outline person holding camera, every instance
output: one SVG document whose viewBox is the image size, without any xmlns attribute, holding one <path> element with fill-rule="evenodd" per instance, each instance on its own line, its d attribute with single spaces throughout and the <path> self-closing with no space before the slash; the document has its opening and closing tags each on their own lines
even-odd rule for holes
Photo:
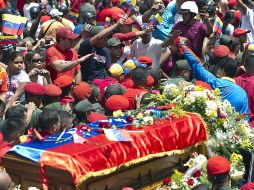
<svg viewBox="0 0 254 190">
<path fill-rule="evenodd" d="M 161 22 L 153 32 L 153 36 L 155 39 L 166 40 L 174 25 L 176 23 L 181 20 L 181 16 L 178 13 L 178 9 L 180 9 L 180 6 L 187 0 L 174 0 L 170 2 L 166 8 L 165 7 L 162 0 L 153 0 L 152 3 L 153 4 L 149 6 L 152 8 L 143 14 L 142 21 L 144 23 L 149 23 L 150 20 L 152 16 L 157 14 L 158 13 L 161 15 L 162 19 L 162 24 Z"/>
</svg>

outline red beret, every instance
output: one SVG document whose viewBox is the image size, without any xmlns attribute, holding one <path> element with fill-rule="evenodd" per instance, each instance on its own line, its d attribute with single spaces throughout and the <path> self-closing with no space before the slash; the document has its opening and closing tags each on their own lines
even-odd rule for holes
<svg viewBox="0 0 254 190">
<path fill-rule="evenodd" d="M 195 85 L 200 86 L 211 91 L 212 91 L 212 90 L 209 84 L 205 82 L 198 80 L 196 82 L 195 80 Z"/>
<path fill-rule="evenodd" d="M 47 96 L 51 96 L 56 97 L 61 95 L 62 93 L 62 92 L 61 88 L 53 84 L 48 84 L 50 85 L 46 85 L 45 88 L 46 90 L 45 95 Z"/>
<path fill-rule="evenodd" d="M 140 56 L 136 59 L 142 64 L 144 64 L 148 66 L 151 66 L 153 62 L 153 59 L 147 56 Z"/>
<path fill-rule="evenodd" d="M 103 115 L 105 114 L 97 113 L 92 113 L 87 116 L 87 121 L 91 122 L 95 122 L 103 120 L 108 120 L 107 116 Z"/>
<path fill-rule="evenodd" d="M 92 91 L 90 85 L 88 83 L 84 82 L 78 82 L 73 88 L 72 93 L 73 91 L 73 96 L 77 99 L 81 100 L 88 99 L 91 95 Z"/>
<path fill-rule="evenodd" d="M 148 75 L 147 80 L 146 86 L 150 87 L 151 86 L 154 84 L 154 78 L 150 75 Z"/>
<path fill-rule="evenodd" d="M 239 189 L 241 190 L 254 190 L 254 182 L 250 183 L 248 183 L 244 185 Z"/>
<path fill-rule="evenodd" d="M 60 101 L 61 105 L 66 105 L 64 104 L 70 103 L 75 101 L 73 97 L 71 96 L 66 96 L 62 97 Z"/>
<path fill-rule="evenodd" d="M 66 87 L 71 85 L 73 81 L 73 78 L 71 76 L 67 75 L 61 75 L 63 76 L 59 76 L 58 78 L 54 80 L 54 84 L 59 87 L 62 88 Z"/>
<path fill-rule="evenodd" d="M 228 173 L 230 170 L 230 162 L 228 160 L 221 156 L 214 156 L 210 158 L 207 163 L 207 173 L 210 174 L 214 175 Z"/>
<path fill-rule="evenodd" d="M 241 35 L 246 34 L 250 32 L 249 30 L 246 30 L 242 28 L 238 28 L 236 29 L 235 29 L 233 33 L 233 37 L 237 37 Z"/>
<path fill-rule="evenodd" d="M 45 87 L 37 83 L 33 82 L 26 84 L 25 89 L 24 87 L 25 92 L 26 92 L 32 95 L 40 96 L 44 95 L 46 91 Z"/>
<path fill-rule="evenodd" d="M 230 49 L 226 46 L 222 45 L 219 45 L 215 46 L 213 51 L 214 55 L 215 56 L 221 58 L 227 57 L 229 55 L 230 51 Z"/>
<path fill-rule="evenodd" d="M 231 8 L 232 9 L 236 4 L 237 6 L 237 1 L 235 0 L 229 0 L 228 3 L 229 8 Z"/>
<path fill-rule="evenodd" d="M 116 111 L 119 110 L 124 111 L 129 107 L 129 103 L 128 99 L 124 96 L 120 95 L 112 95 L 114 96 L 110 96 L 106 101 L 105 106 L 108 110 L 114 112 L 112 111 Z"/>
<path fill-rule="evenodd" d="M 122 85 L 123 85 L 127 88 L 132 88 L 134 85 L 134 83 L 132 79 L 130 78 L 125 78 L 123 82 L 122 81 Z"/>
</svg>

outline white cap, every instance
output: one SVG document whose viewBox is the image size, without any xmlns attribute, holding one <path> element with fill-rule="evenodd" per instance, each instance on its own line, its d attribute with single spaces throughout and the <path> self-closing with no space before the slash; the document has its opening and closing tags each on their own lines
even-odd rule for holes
<svg viewBox="0 0 254 190">
<path fill-rule="evenodd" d="M 194 1 L 187 1 L 185 2 L 181 5 L 180 12 L 187 11 L 188 11 L 197 15 L 198 15 L 198 11 L 199 13 L 198 8 L 198 7 Z"/>
<path fill-rule="evenodd" d="M 50 11 L 50 15 L 53 17 L 60 16 L 64 14 L 57 9 L 53 9 Z"/>
</svg>

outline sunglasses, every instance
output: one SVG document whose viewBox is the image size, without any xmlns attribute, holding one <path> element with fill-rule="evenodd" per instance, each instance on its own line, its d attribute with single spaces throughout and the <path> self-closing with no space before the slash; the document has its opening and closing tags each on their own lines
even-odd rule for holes
<svg viewBox="0 0 254 190">
<path fill-rule="evenodd" d="M 43 62 L 43 59 L 32 59 L 31 62 L 35 63 L 39 62 Z"/>
</svg>

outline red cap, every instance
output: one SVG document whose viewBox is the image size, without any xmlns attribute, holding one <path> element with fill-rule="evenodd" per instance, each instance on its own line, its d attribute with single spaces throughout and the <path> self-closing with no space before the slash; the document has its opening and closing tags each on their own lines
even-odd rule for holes
<svg viewBox="0 0 254 190">
<path fill-rule="evenodd" d="M 230 167 L 230 162 L 228 160 L 221 156 L 214 156 L 210 158 L 207 163 L 207 173 L 210 174 L 214 175 L 228 173 L 230 171 L 231 165 Z"/>
<path fill-rule="evenodd" d="M 131 19 L 129 18 L 123 23 L 126 25 L 130 25 L 134 23 L 135 22 Z"/>
<path fill-rule="evenodd" d="M 105 106 L 108 110 L 112 112 L 115 111 L 119 110 L 124 111 L 129 108 L 129 103 L 128 99 L 124 96 L 120 95 L 112 95 L 114 96 L 110 96 L 106 101 Z"/>
<path fill-rule="evenodd" d="M 51 96 L 56 97 L 61 95 L 62 93 L 62 92 L 61 88 L 53 84 L 48 84 L 50 85 L 46 85 L 45 88 L 46 92 L 45 93 L 46 96 Z"/>
<path fill-rule="evenodd" d="M 103 115 L 105 114 L 97 113 L 92 113 L 87 116 L 87 121 L 92 122 L 90 123 L 99 121 L 104 120 L 108 120 L 107 116 Z"/>
<path fill-rule="evenodd" d="M 73 91 L 73 96 L 77 99 L 81 100 L 88 99 L 91 95 L 92 91 L 90 85 L 88 83 L 84 82 L 80 81 L 82 82 L 78 82 L 73 88 L 72 93 Z"/>
<path fill-rule="evenodd" d="M 54 84 L 59 87 L 62 88 L 66 87 L 71 85 L 73 81 L 73 78 L 71 76 L 67 75 L 61 75 L 63 76 L 59 76 L 58 78 L 54 80 Z"/>
<path fill-rule="evenodd" d="M 153 59 L 147 56 L 140 56 L 136 59 L 142 64 L 144 64 L 148 66 L 151 66 L 153 62 Z"/>
<path fill-rule="evenodd" d="M 79 37 L 79 35 L 72 32 L 71 29 L 70 29 L 66 27 L 62 28 L 59 28 L 56 33 L 56 38 L 72 39 L 74 40 L 75 39 Z"/>
<path fill-rule="evenodd" d="M 237 1 L 235 0 L 229 0 L 228 3 L 229 8 L 232 9 L 236 4 L 237 6 Z"/>
<path fill-rule="evenodd" d="M 24 87 L 25 92 L 26 92 L 32 95 L 40 96 L 44 95 L 46 91 L 45 87 L 37 83 L 33 82 L 26 84 L 25 89 Z"/>
<path fill-rule="evenodd" d="M 66 105 L 64 104 L 70 103 L 75 101 L 73 97 L 71 96 L 64 96 L 63 99 L 62 97 L 60 101 L 61 105 Z"/>
<path fill-rule="evenodd" d="M 230 51 L 230 49 L 226 46 L 222 45 L 218 45 L 216 46 L 215 46 L 213 50 L 214 56 L 221 58 L 227 57 L 229 55 Z"/>
<path fill-rule="evenodd" d="M 147 80 L 146 86 L 148 86 L 149 87 L 153 85 L 155 81 L 154 82 L 154 78 L 150 75 L 148 75 Z"/>
<path fill-rule="evenodd" d="M 196 82 L 195 80 L 195 85 L 200 86 L 211 91 L 212 91 L 212 90 L 209 84 L 205 82 L 198 80 Z"/>
<path fill-rule="evenodd" d="M 244 185 L 239 189 L 241 190 L 253 190 L 254 188 L 254 182 L 250 183 L 248 183 Z"/>
<path fill-rule="evenodd" d="M 235 29 L 233 33 L 233 37 L 239 37 L 241 35 L 246 34 L 250 32 L 249 30 L 246 30 L 242 28 L 238 28 L 236 29 Z"/>
</svg>

